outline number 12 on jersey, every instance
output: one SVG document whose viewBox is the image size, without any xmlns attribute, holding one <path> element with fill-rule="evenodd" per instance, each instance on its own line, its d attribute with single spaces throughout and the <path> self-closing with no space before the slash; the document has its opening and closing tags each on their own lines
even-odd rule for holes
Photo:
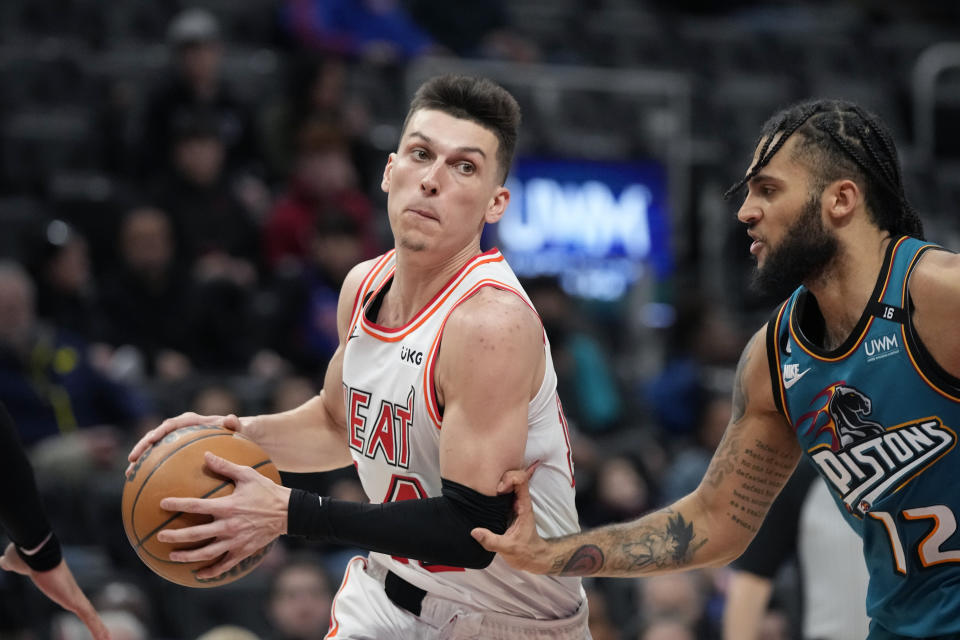
<svg viewBox="0 0 960 640">
<path fill-rule="evenodd" d="M 944 505 L 930 506 L 903 510 L 901 514 L 904 519 L 909 521 L 927 519 L 932 520 L 932 525 L 926 536 L 917 544 L 917 553 L 922 567 L 927 568 L 940 564 L 956 562 L 960 562 L 960 550 L 943 550 L 940 546 L 953 535 L 957 528 L 956 517 L 950 508 Z M 867 514 L 883 523 L 887 532 L 896 566 L 897 572 L 903 575 L 907 574 L 906 554 L 897 528 L 895 516 L 888 512 L 872 511 Z"/>
</svg>

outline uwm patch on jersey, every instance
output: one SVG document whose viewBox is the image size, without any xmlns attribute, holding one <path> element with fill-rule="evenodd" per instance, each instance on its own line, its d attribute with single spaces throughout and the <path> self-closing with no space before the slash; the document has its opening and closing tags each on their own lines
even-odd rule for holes
<svg viewBox="0 0 960 640">
<path fill-rule="evenodd" d="M 412 386 L 403 404 L 382 400 L 377 407 L 370 407 L 372 393 L 344 385 L 345 406 L 347 411 L 348 441 L 350 448 L 368 458 L 374 460 L 379 456 L 390 465 L 406 469 L 410 461 L 410 430 L 414 417 L 415 391 Z"/>
<path fill-rule="evenodd" d="M 822 398 L 822 406 L 801 416 L 797 423 L 799 430 L 806 422 L 805 434 L 821 441 L 824 433 L 831 439 L 813 446 L 808 453 L 851 513 L 861 518 L 881 498 L 900 489 L 953 448 L 957 440 L 955 432 L 943 424 L 939 417 L 931 416 L 888 427 L 870 419 L 873 403 L 868 396 L 856 388 L 841 381 L 828 386 L 815 396 L 812 405 Z"/>
</svg>

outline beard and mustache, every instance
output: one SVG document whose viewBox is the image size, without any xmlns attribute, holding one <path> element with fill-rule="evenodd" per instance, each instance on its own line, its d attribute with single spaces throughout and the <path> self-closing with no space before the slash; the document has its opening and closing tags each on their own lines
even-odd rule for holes
<svg viewBox="0 0 960 640">
<path fill-rule="evenodd" d="M 778 246 L 769 248 L 769 254 L 763 266 L 758 266 L 752 279 L 751 289 L 763 296 L 779 299 L 787 297 L 801 284 L 815 279 L 822 275 L 839 253 L 839 241 L 825 226 L 821 218 L 820 194 L 811 194 L 796 220 L 790 225 Z"/>
</svg>

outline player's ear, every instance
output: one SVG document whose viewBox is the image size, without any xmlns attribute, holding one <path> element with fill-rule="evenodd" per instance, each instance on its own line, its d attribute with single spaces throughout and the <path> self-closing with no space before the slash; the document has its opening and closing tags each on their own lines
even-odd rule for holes
<svg viewBox="0 0 960 640">
<path fill-rule="evenodd" d="M 390 153 L 386 164 L 384 170 L 381 185 L 381 190 L 385 192 L 389 191 L 391 173 L 393 164 L 396 157 L 396 153 Z"/>
<path fill-rule="evenodd" d="M 486 223 L 496 223 L 501 219 L 505 212 L 510 200 L 510 190 L 503 186 L 499 186 L 490 201 L 484 218 Z"/>
<path fill-rule="evenodd" d="M 863 195 L 858 186 L 852 179 L 842 179 L 832 183 L 824 189 L 823 200 L 827 215 L 837 224 L 844 224 L 859 206 L 863 204 Z"/>
</svg>

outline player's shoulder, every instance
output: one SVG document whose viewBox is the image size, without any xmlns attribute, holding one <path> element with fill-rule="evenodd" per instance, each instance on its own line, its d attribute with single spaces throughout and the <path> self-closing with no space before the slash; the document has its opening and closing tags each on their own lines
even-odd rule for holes
<svg viewBox="0 0 960 640">
<path fill-rule="evenodd" d="M 915 301 L 930 300 L 946 301 L 951 299 L 960 306 L 960 254 L 942 250 L 930 250 L 925 253 L 914 269 L 910 279 L 910 292 Z"/>
<path fill-rule="evenodd" d="M 752 375 L 761 377 L 769 376 L 768 355 L 768 345 L 767 347 L 769 322 L 764 324 L 750 336 L 741 354 L 740 362 L 740 366 L 744 368 L 745 373 L 748 372 Z"/>
<path fill-rule="evenodd" d="M 538 316 L 530 305 L 516 293 L 492 286 L 487 286 L 481 288 L 458 304 L 449 314 L 444 332 L 446 336 L 453 332 L 485 339 L 501 336 L 531 335 L 542 336 L 542 327 Z"/>
<path fill-rule="evenodd" d="M 740 385 L 750 390 L 750 403 L 755 410 L 777 412 L 771 384 L 776 380 L 774 370 L 770 365 L 769 341 L 768 330 L 770 322 L 763 324 L 757 331 L 752 334 L 742 352 L 737 368 L 735 384 Z"/>
</svg>

